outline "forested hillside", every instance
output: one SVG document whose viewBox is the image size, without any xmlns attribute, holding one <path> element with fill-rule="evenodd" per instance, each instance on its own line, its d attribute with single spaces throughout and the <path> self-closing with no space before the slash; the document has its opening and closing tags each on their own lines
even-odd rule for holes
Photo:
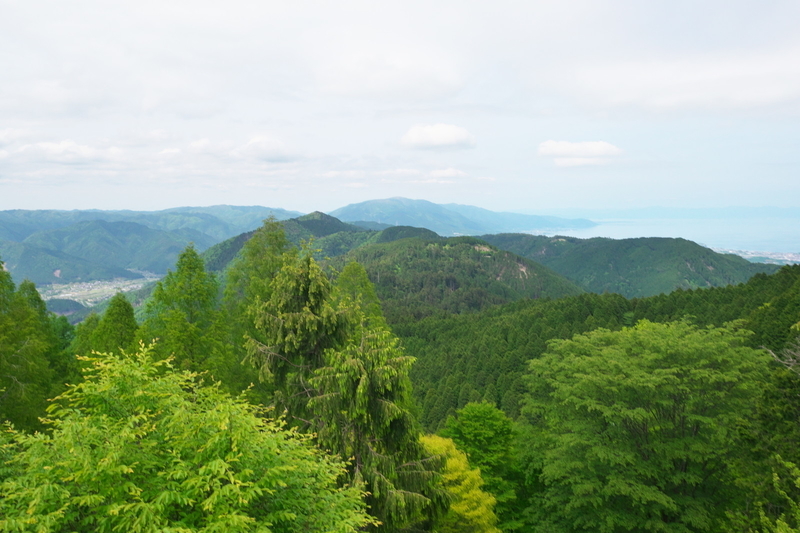
<svg viewBox="0 0 800 533">
<path fill-rule="evenodd" d="M 756 273 L 771 273 L 778 270 L 779 266 L 748 262 L 739 256 L 720 254 L 685 239 L 661 238 L 612 239 L 604 238 L 582 239 L 561 236 L 551 237 L 520 234 L 483 235 L 481 238 L 501 249 L 507 250 L 545 265 L 576 283 L 587 291 L 598 293 L 610 292 L 632 297 L 650 296 L 675 290 L 714 287 L 745 282 Z"/>
<path fill-rule="evenodd" d="M 784 267 L 773 276 L 757 275 L 746 284 L 709 289 L 679 290 L 669 294 L 630 300 L 615 294 L 596 295 L 588 294 L 551 301 L 523 301 L 488 309 L 480 313 L 397 323 L 393 326 L 409 350 L 417 355 L 418 361 L 412 372 L 417 397 L 421 407 L 421 421 L 431 429 L 436 429 L 456 410 L 470 401 L 486 400 L 496 404 L 512 417 L 519 416 L 519 402 L 524 390 L 522 379 L 528 361 L 541 355 L 552 339 L 568 339 L 577 334 L 600 328 L 616 330 L 645 319 L 656 322 L 667 322 L 686 319 L 695 324 L 721 326 L 727 322 L 744 318 L 746 327 L 755 333 L 748 342 L 755 347 L 765 346 L 776 351 L 785 348 L 800 331 L 791 328 L 800 321 L 800 266 Z"/>
<path fill-rule="evenodd" d="M 578 294 L 583 291 L 574 284 L 543 266 L 510 253 L 498 250 L 480 240 L 468 237 L 428 240 L 412 237 L 385 243 L 364 245 L 330 262 L 335 267 L 340 268 L 349 261 L 356 261 L 364 266 L 375 286 L 389 320 L 393 323 L 416 319 L 433 314 L 473 312 L 490 306 L 522 299 L 551 299 Z"/>
<path fill-rule="evenodd" d="M 792 533 L 800 529 L 800 374 L 800 265 L 755 275 L 745 283 L 675 291 L 641 298 L 589 293 L 547 267 L 473 237 L 442 238 L 421 228 L 393 227 L 378 231 L 347 224 L 319 212 L 280 223 L 274 221 L 205 252 L 216 273 L 192 244 L 181 250 L 174 267 L 155 285 L 137 311 L 121 292 L 75 327 L 48 311 L 31 281 L 15 285 L 6 269 L 0 272 L 0 417 L 10 424 L 0 434 L 0 531 L 89 531 L 220 530 L 423 532 L 554 532 L 607 531 Z M 321 255 L 318 244 L 343 253 Z"/>
</svg>

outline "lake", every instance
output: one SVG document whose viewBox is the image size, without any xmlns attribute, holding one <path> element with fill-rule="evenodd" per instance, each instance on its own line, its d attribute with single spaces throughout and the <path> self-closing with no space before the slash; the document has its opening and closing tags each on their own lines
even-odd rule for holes
<svg viewBox="0 0 800 533">
<path fill-rule="evenodd" d="M 591 228 L 558 230 L 555 234 L 567 235 L 581 238 L 608 237 L 616 239 L 642 237 L 681 237 L 710 248 L 719 249 L 757 251 L 779 253 L 800 253 L 800 218 L 787 218 L 783 217 L 765 218 L 742 217 L 744 218 L 715 218 L 657 219 L 653 218 L 631 219 L 591 219 L 599 225 Z M 547 231 L 548 236 L 555 233 Z"/>
</svg>

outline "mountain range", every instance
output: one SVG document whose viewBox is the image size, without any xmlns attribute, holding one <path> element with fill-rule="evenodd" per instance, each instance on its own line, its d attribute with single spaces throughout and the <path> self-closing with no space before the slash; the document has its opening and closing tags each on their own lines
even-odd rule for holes
<svg viewBox="0 0 800 533">
<path fill-rule="evenodd" d="M 202 252 L 208 269 L 222 272 L 266 216 L 281 220 L 288 238 L 296 244 L 312 240 L 319 259 L 330 258 L 330 264 L 339 267 L 351 259 L 363 263 L 384 301 L 403 296 L 425 315 L 440 310 L 454 311 L 479 309 L 488 304 L 545 296 L 554 298 L 583 291 L 600 293 L 615 292 L 633 298 L 684 289 L 741 283 L 758 272 L 773 273 L 777 266 L 751 263 L 737 256 L 720 254 L 685 239 L 651 238 L 615 240 L 536 236 L 512 231 L 587 227 L 592 221 L 494 212 L 472 206 L 434 204 L 428 201 L 393 198 L 353 204 L 331 212 L 339 217 L 319 212 L 304 215 L 280 209 L 261 207 L 214 206 L 202 208 L 184 207 L 155 212 L 109 211 L 0 211 L 0 257 L 17 281 L 27 278 L 39 284 L 140 277 L 142 271 L 163 274 L 173 266 L 179 252 L 190 243 Z M 387 312 L 403 314 L 398 307 L 388 304 Z M 481 237 L 447 237 L 456 234 L 477 234 Z"/>
</svg>

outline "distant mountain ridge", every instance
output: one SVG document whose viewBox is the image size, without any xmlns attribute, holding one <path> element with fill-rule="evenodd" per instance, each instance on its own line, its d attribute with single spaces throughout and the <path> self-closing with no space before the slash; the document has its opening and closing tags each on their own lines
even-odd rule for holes
<svg viewBox="0 0 800 533">
<path fill-rule="evenodd" d="M 418 200 L 397 197 L 381 200 L 373 200 L 349 205 L 330 212 L 329 214 L 346 222 L 375 222 L 383 224 L 412 226 L 427 228 L 442 236 L 477 235 L 488 233 L 519 232 L 547 229 L 562 229 L 591 227 L 595 225 L 592 221 L 584 219 L 570 219 L 511 213 L 500 213 L 476 207 L 456 204 L 437 204 L 424 200 Z"/>
<path fill-rule="evenodd" d="M 150 228 L 171 231 L 182 229 L 191 229 L 207 235 L 218 242 L 258 227 L 263 219 L 273 216 L 280 221 L 302 215 L 302 213 L 283 209 L 258 206 L 236 206 L 218 205 L 206 207 L 180 207 L 157 211 L 99 210 L 12 210 L 0 211 L 0 240 L 21 242 L 30 235 L 40 231 L 58 229 L 80 222 L 99 220 L 110 222 L 126 221 L 139 223 Z"/>
<path fill-rule="evenodd" d="M 551 237 L 520 234 L 493 234 L 480 237 L 491 244 L 543 264 L 576 283 L 587 291 L 598 293 L 618 293 L 629 298 L 650 296 L 675 290 L 714 287 L 743 283 L 758 273 L 775 273 L 780 266 L 758 263 L 752 263 L 736 255 L 721 254 L 686 239 L 657 237 L 626 239 L 592 238 L 588 239 L 560 236 Z"/>
</svg>

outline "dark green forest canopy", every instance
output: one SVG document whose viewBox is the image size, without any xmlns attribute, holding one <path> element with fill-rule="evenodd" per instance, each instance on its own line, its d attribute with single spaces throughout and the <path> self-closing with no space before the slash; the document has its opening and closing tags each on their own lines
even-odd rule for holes
<svg viewBox="0 0 800 533">
<path fill-rule="evenodd" d="M 545 265 L 575 282 L 587 291 L 598 293 L 613 292 L 629 297 L 645 297 L 680 289 L 706 288 L 742 283 L 757 273 L 775 273 L 779 266 L 750 262 L 736 255 L 721 254 L 688 240 L 677 238 L 647 238 L 617 239 L 601 238 L 584 239 L 560 236 L 551 237 L 521 234 L 483 235 L 481 238 L 494 245 Z"/>
<path fill-rule="evenodd" d="M 407 238 L 388 243 L 360 247 L 330 263 L 336 268 L 348 261 L 356 261 L 364 266 L 376 288 L 389 321 L 395 323 L 434 314 L 476 311 L 490 306 L 523 299 L 559 298 L 583 292 L 577 286 L 545 267 L 511 253 L 498 250 L 478 239 L 466 237 L 425 240 L 417 238 Z"/>
<path fill-rule="evenodd" d="M 393 327 L 409 352 L 418 358 L 411 375 L 420 409 L 420 420 L 428 429 L 436 429 L 457 409 L 472 401 L 486 400 L 495 403 L 514 419 L 519 415 L 519 401 L 525 389 L 521 379 L 527 361 L 540 356 L 551 339 L 564 339 L 601 327 L 616 330 L 645 318 L 655 322 L 670 322 L 686 317 L 696 324 L 720 326 L 731 320 L 744 319 L 746 326 L 755 332 L 750 341 L 754 347 L 765 346 L 779 352 L 798 333 L 790 328 L 800 320 L 800 265 L 784 267 L 775 275 L 758 274 L 745 284 L 709 289 L 679 290 L 669 294 L 631 300 L 615 294 L 587 294 L 550 301 L 524 300 L 470 314 L 395 323 Z"/>
</svg>

